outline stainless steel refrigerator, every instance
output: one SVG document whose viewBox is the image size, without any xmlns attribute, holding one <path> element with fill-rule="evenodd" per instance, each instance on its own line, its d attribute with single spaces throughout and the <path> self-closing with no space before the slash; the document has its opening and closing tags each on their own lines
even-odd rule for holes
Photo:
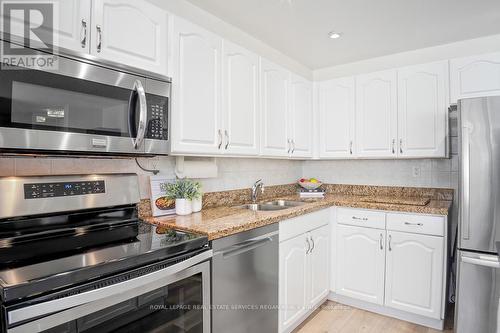
<svg viewBox="0 0 500 333">
<path fill-rule="evenodd" d="M 497 246 L 500 239 L 500 96 L 459 100 L 458 107 L 459 153 L 460 169 L 459 206 L 457 296 L 455 312 L 455 333 L 495 333 L 500 332 L 498 317 L 500 293 L 500 266 Z"/>
</svg>

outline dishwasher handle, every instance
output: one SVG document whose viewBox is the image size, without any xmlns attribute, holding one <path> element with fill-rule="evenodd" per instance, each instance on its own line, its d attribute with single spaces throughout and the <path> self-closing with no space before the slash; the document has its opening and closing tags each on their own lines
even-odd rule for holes
<svg viewBox="0 0 500 333">
<path fill-rule="evenodd" d="M 277 230 L 276 232 L 268 233 L 268 234 L 250 239 L 237 244 L 233 245 L 221 250 L 214 253 L 214 257 L 221 255 L 223 259 L 225 259 L 245 253 L 255 249 L 266 245 L 274 240 L 274 236 L 278 234 Z"/>
</svg>

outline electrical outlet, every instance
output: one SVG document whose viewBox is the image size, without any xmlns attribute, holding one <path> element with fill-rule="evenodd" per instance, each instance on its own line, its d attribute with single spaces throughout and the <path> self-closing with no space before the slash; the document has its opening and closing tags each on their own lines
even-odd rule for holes
<svg viewBox="0 0 500 333">
<path fill-rule="evenodd" d="M 415 177 L 419 177 L 421 174 L 421 168 L 418 166 L 413 166 L 412 171 L 412 176 Z"/>
</svg>

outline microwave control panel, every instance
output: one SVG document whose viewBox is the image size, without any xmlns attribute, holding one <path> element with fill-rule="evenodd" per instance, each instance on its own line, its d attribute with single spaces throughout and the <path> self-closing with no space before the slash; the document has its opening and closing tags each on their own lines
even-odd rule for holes
<svg viewBox="0 0 500 333">
<path fill-rule="evenodd" d="M 61 197 L 81 195 L 105 193 L 105 183 L 102 179 L 95 181 L 67 182 L 43 183 L 24 184 L 24 193 L 25 199 L 33 199 L 46 198 Z"/>
<path fill-rule="evenodd" d="M 168 140 L 168 98 L 160 96 L 152 95 L 147 95 L 148 113 L 148 124 L 147 129 L 146 138 L 160 140 Z"/>
</svg>

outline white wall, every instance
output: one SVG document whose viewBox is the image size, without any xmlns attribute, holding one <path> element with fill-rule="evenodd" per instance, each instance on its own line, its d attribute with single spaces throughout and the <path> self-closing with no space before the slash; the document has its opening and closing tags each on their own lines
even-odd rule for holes
<svg viewBox="0 0 500 333">
<path fill-rule="evenodd" d="M 108 159 L 66 158 L 0 157 L 0 176 L 56 175 L 71 174 L 110 173 L 137 173 L 139 177 L 141 197 L 147 198 L 150 196 L 148 178 L 150 174 L 141 170 L 135 163 L 134 159 Z M 276 185 L 293 183 L 300 178 L 302 170 L 300 161 L 261 159 L 220 158 L 216 160 L 218 165 L 218 177 L 210 179 L 201 179 L 204 191 L 209 192 L 235 189 L 248 188 L 258 179 L 263 179 L 265 185 Z M 175 159 L 171 157 L 158 157 L 151 159 L 139 159 L 141 165 L 147 168 L 157 168 L 165 175 L 174 178 Z"/>
<path fill-rule="evenodd" d="M 173 14 L 188 20 L 200 26 L 217 34 L 222 37 L 246 48 L 308 79 L 312 79 L 312 71 L 307 67 L 270 46 L 252 36 L 240 29 L 224 21 L 217 17 L 186 1 L 172 0 L 147 0 Z"/>
<path fill-rule="evenodd" d="M 500 51 L 500 34 L 468 40 L 421 49 L 404 52 L 340 65 L 316 70 L 313 73 L 314 80 L 318 81 L 367 73 L 383 70 L 406 66 L 456 58 L 488 53 L 496 52 Z"/>
</svg>

